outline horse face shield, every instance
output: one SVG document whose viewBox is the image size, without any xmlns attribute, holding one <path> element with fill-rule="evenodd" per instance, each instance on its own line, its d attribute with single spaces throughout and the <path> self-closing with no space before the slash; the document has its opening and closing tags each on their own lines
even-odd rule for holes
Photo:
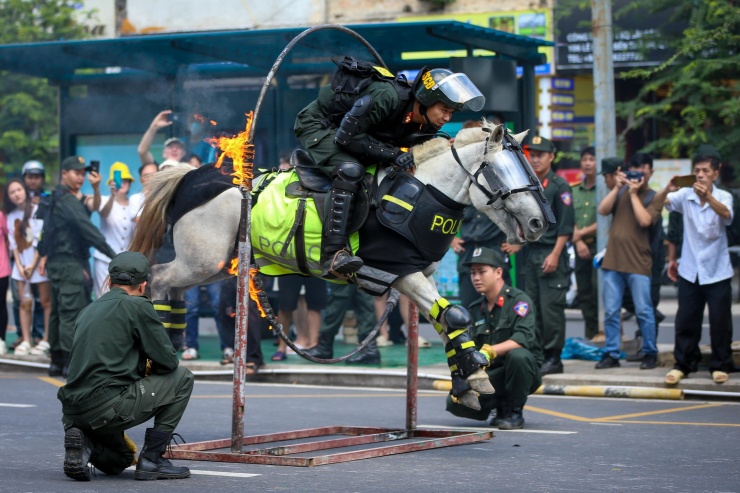
<svg viewBox="0 0 740 493">
<path fill-rule="evenodd" d="M 502 151 L 495 154 L 490 162 L 487 162 L 488 166 L 483 166 L 479 171 L 484 177 L 493 191 L 491 203 L 505 199 L 513 193 L 526 192 L 531 192 L 537 201 L 549 226 L 557 222 L 546 198 L 541 184 L 523 153 L 519 143 L 506 131 L 502 143 L 503 147 Z"/>
</svg>

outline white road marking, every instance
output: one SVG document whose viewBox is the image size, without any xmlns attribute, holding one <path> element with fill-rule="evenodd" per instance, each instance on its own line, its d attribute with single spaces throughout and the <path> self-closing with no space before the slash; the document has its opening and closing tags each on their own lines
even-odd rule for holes
<svg viewBox="0 0 740 493">
<path fill-rule="evenodd" d="M 470 427 L 461 427 L 463 426 L 454 427 L 435 425 L 419 425 L 418 428 L 441 429 L 449 429 L 455 431 L 493 431 L 494 433 L 503 432 L 537 433 L 542 434 L 558 434 L 563 435 L 576 434 L 579 432 L 573 431 L 564 431 L 542 430 L 523 429 L 517 430 L 500 430 L 496 428 Z"/>
<path fill-rule="evenodd" d="M 191 469 L 190 471 L 192 475 L 216 476 L 229 477 L 235 477 L 246 478 L 258 476 L 262 474 L 242 473 L 237 473 L 222 471 L 198 470 Z M 136 466 L 131 466 L 125 470 L 135 471 Z"/>
<path fill-rule="evenodd" d="M 36 407 L 35 405 L 25 404 L 18 404 L 4 403 L 0 403 L 0 407 L 8 407 L 21 408 L 25 408 Z"/>
</svg>

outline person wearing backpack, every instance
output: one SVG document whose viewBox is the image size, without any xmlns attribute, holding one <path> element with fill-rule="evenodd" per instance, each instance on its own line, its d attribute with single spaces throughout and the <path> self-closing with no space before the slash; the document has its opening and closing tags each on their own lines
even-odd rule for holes
<svg viewBox="0 0 740 493">
<path fill-rule="evenodd" d="M 295 135 L 319 167 L 334 180 L 328 193 L 327 216 L 322 234 L 321 262 L 324 276 L 344 277 L 352 274 L 362 267 L 362 260 L 346 249 L 353 204 L 367 166 L 375 164 L 391 166 L 402 172 L 414 167 L 413 155 L 404 149 L 430 140 L 451 117 L 453 113 L 465 108 L 476 112 L 483 108 L 485 98 L 465 74 L 452 72 L 448 70 L 421 68 L 413 85 L 402 75 L 394 77 L 386 68 L 345 56 L 331 83 L 321 88 L 317 98 L 298 113 L 294 129 Z"/>
<path fill-rule="evenodd" d="M 660 218 L 664 197 L 650 190 L 648 184 L 653 172 L 651 160 L 642 164 L 631 162 L 629 172 L 616 172 L 617 184 L 599 204 L 598 213 L 605 216 L 613 215 L 606 252 L 602 263 L 606 342 L 602 359 L 594 367 L 600 369 L 619 367 L 621 332 L 620 315 L 625 289 L 629 285 L 635 306 L 635 312 L 643 338 L 642 345 L 643 356 L 639 369 L 651 369 L 657 366 L 656 328 L 651 296 L 651 278 L 653 258 L 650 242 L 650 230 Z M 656 196 L 645 206 L 645 198 L 649 192 Z"/>
</svg>

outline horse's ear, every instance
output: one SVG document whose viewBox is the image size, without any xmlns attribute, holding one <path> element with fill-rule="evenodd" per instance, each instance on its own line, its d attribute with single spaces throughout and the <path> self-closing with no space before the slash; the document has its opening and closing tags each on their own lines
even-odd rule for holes
<svg viewBox="0 0 740 493">
<path fill-rule="evenodd" d="M 530 130 L 526 130 L 518 134 L 513 135 L 514 139 L 519 143 L 520 143 L 520 145 L 527 135 L 529 131 Z"/>
<path fill-rule="evenodd" d="M 505 127 L 502 123 L 501 125 L 497 125 L 493 126 L 491 133 L 491 139 L 495 144 L 499 144 L 502 140 L 504 135 L 505 129 Z"/>
</svg>

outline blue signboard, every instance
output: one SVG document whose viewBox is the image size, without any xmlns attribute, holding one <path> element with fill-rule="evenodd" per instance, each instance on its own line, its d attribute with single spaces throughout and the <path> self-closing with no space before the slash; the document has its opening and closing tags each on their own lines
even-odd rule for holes
<svg viewBox="0 0 740 493">
<path fill-rule="evenodd" d="M 574 121 L 575 116 L 573 111 L 565 110 L 554 110 L 551 114 L 551 122 L 556 123 L 568 123 Z"/>
<path fill-rule="evenodd" d="M 554 90 L 566 90 L 566 91 L 574 89 L 574 79 L 570 78 L 556 77 L 551 78 L 551 88 Z"/>
<path fill-rule="evenodd" d="M 552 140 L 564 141 L 565 140 L 573 140 L 575 133 L 575 129 L 572 127 L 553 127 L 551 132 L 551 136 Z"/>
<path fill-rule="evenodd" d="M 570 94 L 552 94 L 552 105 L 559 106 L 574 106 L 575 100 L 574 95 Z"/>
</svg>

